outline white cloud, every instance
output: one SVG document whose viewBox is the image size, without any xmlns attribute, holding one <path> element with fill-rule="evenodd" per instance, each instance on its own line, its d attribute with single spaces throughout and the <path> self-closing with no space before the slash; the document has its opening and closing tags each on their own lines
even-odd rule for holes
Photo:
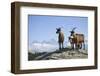
<svg viewBox="0 0 100 76">
<path fill-rule="evenodd" d="M 32 43 L 32 44 L 29 48 L 29 52 L 33 53 L 38 52 L 52 52 L 57 50 L 58 49 L 58 45 L 54 44 L 47 43 L 43 42 L 45 43 L 41 42 L 43 43 L 38 42 L 36 43 Z"/>
</svg>

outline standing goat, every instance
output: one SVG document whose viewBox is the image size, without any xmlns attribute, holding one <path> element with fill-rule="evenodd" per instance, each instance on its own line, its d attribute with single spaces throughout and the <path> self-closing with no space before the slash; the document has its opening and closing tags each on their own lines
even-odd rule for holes
<svg viewBox="0 0 100 76">
<path fill-rule="evenodd" d="M 73 30 L 69 32 L 71 32 L 70 38 L 69 36 L 69 40 L 71 44 L 72 49 L 74 49 L 74 44 L 75 46 L 75 48 L 80 49 L 82 48 L 82 42 L 84 44 L 84 48 L 85 50 L 84 38 L 84 34 L 79 34 L 74 32 L 74 31 L 76 28 L 76 27 L 72 29 Z"/>
<path fill-rule="evenodd" d="M 58 35 L 58 37 L 59 49 L 60 50 L 65 47 L 63 45 L 64 39 L 64 35 L 62 31 L 61 32 L 61 28 L 56 28 L 57 31 L 56 32 Z"/>
</svg>

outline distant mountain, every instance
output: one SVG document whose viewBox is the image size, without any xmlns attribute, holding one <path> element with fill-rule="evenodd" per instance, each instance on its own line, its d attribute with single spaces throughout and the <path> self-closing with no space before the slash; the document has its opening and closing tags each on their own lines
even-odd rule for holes
<svg viewBox="0 0 100 76">
<path fill-rule="evenodd" d="M 39 41 L 35 40 L 31 43 L 39 43 Z"/>
<path fill-rule="evenodd" d="M 43 43 L 51 44 L 55 45 L 53 44 L 58 44 L 58 42 L 54 39 L 50 39 L 52 40 L 46 41 L 45 40 L 40 43 Z"/>
<path fill-rule="evenodd" d="M 52 52 L 57 50 L 58 48 L 59 50 L 58 42 L 56 40 L 52 39 L 48 41 L 46 41 L 44 40 L 40 42 L 38 41 L 33 41 L 31 45 L 29 47 L 29 52 L 34 53 L 38 53 L 41 52 L 39 53 L 44 52 Z M 66 41 L 64 43 L 64 48 L 69 47 L 70 48 L 71 47 L 70 42 Z M 88 49 L 88 45 L 89 44 L 85 43 L 85 48 Z"/>
<path fill-rule="evenodd" d="M 41 42 L 37 41 L 33 41 L 29 49 L 29 52 L 33 53 L 42 52 L 51 52 L 56 50 L 57 48 L 58 50 L 58 46 L 57 41 L 53 40 L 49 40 L 51 41 L 43 41 Z"/>
</svg>

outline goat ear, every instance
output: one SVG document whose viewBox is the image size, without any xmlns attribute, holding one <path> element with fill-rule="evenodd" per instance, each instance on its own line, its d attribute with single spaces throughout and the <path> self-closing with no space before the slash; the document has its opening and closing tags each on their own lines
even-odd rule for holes
<svg viewBox="0 0 100 76">
<path fill-rule="evenodd" d="M 56 29 L 57 31 L 57 28 Z"/>
</svg>

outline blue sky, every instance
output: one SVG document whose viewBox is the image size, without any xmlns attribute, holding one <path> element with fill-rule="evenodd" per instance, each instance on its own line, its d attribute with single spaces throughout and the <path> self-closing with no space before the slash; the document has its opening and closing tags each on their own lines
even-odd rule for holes
<svg viewBox="0 0 100 76">
<path fill-rule="evenodd" d="M 88 17 L 83 17 L 75 16 L 77 17 L 73 16 L 51 16 L 35 15 L 29 15 L 28 18 L 28 33 L 29 43 L 30 45 L 33 41 L 37 41 L 41 42 L 45 40 L 45 41 L 49 41 L 49 40 L 53 39 L 57 40 L 58 35 L 56 33 L 56 28 L 61 27 L 62 27 L 62 31 L 64 32 L 65 40 L 66 42 L 68 39 L 69 34 L 70 36 L 70 32 L 68 31 L 72 30 L 73 27 L 77 27 L 75 31 L 77 33 L 83 33 L 85 35 L 85 39 L 87 40 L 88 32 Z"/>
</svg>

